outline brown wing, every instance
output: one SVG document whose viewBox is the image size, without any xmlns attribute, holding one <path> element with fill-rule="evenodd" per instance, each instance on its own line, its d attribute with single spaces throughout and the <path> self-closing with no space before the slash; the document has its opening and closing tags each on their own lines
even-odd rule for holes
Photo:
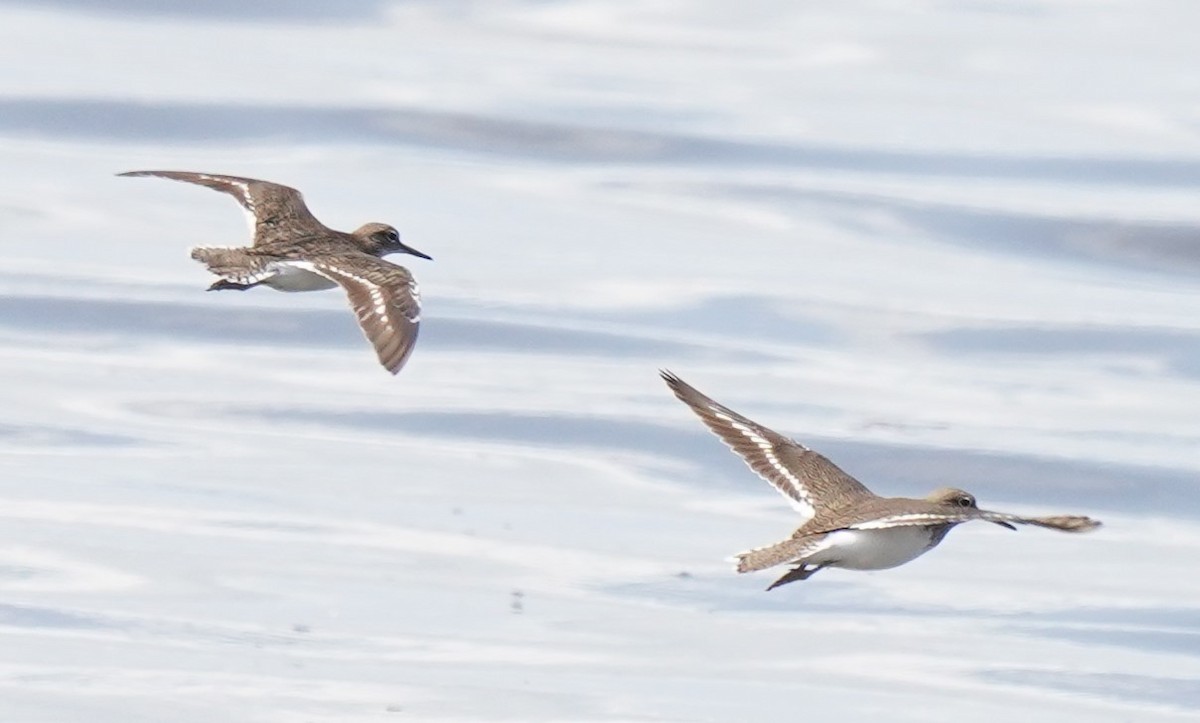
<svg viewBox="0 0 1200 723">
<path fill-rule="evenodd" d="M 381 364 L 392 374 L 398 373 L 409 357 L 417 339 L 420 317 L 419 288 L 412 274 L 405 268 L 366 254 L 323 255 L 309 260 L 288 261 L 291 265 L 310 270 L 339 284 L 345 291 L 365 336 L 374 346 Z"/>
<path fill-rule="evenodd" d="M 867 519 L 843 526 L 850 529 L 879 529 L 904 526 L 920 526 L 962 523 L 977 520 L 999 523 L 1009 523 L 1035 526 L 1067 532 L 1086 532 L 1101 526 L 1101 522 L 1085 516 L 1064 515 L 1037 517 L 1026 517 L 971 508 L 964 508 L 960 510 L 940 510 L 932 507 L 931 509 L 916 510 Z"/>
<path fill-rule="evenodd" d="M 301 193 L 296 189 L 279 184 L 250 178 L 193 172 L 167 171 L 131 171 L 117 175 L 130 177 L 149 176 L 165 178 L 204 186 L 231 195 L 242 205 L 250 218 L 254 236 L 253 245 L 292 240 L 326 232 L 326 227 L 317 220 L 306 207 Z"/>
<path fill-rule="evenodd" d="M 820 454 L 721 405 L 698 391 L 665 369 L 659 373 L 678 398 L 690 407 L 713 432 L 755 471 L 785 496 L 798 511 L 807 518 L 812 518 L 817 508 L 836 509 L 846 504 L 875 496 L 863 485 Z"/>
</svg>

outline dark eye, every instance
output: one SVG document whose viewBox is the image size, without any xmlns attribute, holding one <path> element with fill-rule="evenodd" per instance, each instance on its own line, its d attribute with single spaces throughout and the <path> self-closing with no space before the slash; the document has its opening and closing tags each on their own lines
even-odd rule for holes
<svg viewBox="0 0 1200 723">
<path fill-rule="evenodd" d="M 399 236 L 398 232 L 394 229 L 389 229 L 384 233 L 387 239 L 392 242 L 399 242 Z"/>
<path fill-rule="evenodd" d="M 962 496 L 957 499 L 957 504 L 961 507 L 974 507 L 974 499 L 969 496 Z"/>
</svg>

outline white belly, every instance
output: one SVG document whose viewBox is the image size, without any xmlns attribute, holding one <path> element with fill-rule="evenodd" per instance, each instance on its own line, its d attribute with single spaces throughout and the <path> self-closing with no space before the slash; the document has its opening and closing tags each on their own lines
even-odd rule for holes
<svg viewBox="0 0 1200 723">
<path fill-rule="evenodd" d="M 275 273 L 263 280 L 263 286 L 269 286 L 277 291 L 321 291 L 325 288 L 334 288 L 337 284 L 319 274 L 315 274 L 311 271 L 285 262 L 271 264 L 271 269 Z"/>
<path fill-rule="evenodd" d="M 874 570 L 891 568 L 909 562 L 930 549 L 932 538 L 929 530 L 919 526 L 905 526 L 891 528 L 867 530 L 842 530 L 830 533 L 826 539 L 827 547 L 808 558 L 806 562 L 860 570 Z"/>
<path fill-rule="evenodd" d="M 289 292 L 299 292 L 321 290 L 334 288 L 337 284 L 325 277 L 311 271 L 284 262 L 273 264 L 270 268 L 276 273 L 261 282 L 265 285 L 280 291 Z"/>
</svg>

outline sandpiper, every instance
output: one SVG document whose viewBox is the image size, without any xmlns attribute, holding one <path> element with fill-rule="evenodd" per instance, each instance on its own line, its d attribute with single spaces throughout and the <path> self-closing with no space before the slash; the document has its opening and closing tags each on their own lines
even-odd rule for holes
<svg viewBox="0 0 1200 723">
<path fill-rule="evenodd" d="M 395 227 L 380 223 L 368 223 L 350 233 L 333 230 L 320 223 L 307 208 L 300 192 L 288 186 L 250 178 L 194 172 L 164 171 L 130 171 L 119 176 L 154 176 L 201 185 L 233 196 L 245 208 L 252 227 L 252 245 L 238 248 L 193 247 L 189 254 L 219 277 L 207 290 L 243 290 L 262 285 L 290 293 L 343 287 L 364 333 L 374 347 L 382 366 L 394 375 L 404 366 L 416 341 L 420 317 L 418 284 L 408 269 L 381 259 L 388 253 L 406 253 L 426 259 L 431 257 L 402 243 Z"/>
<path fill-rule="evenodd" d="M 756 571 L 785 563 L 794 566 L 766 589 L 805 579 L 825 567 L 865 570 L 887 569 L 907 563 L 938 545 L 954 525 L 980 519 L 1014 530 L 1013 523 L 1081 533 L 1102 524 L 1085 516 L 1026 517 L 978 509 L 974 496 L 960 489 L 941 488 L 922 499 L 882 498 L 820 454 L 721 405 L 666 370 L 660 374 L 677 397 L 699 416 L 706 426 L 746 462 L 748 466 L 778 490 L 805 520 L 788 540 L 736 554 L 738 573 Z"/>
</svg>

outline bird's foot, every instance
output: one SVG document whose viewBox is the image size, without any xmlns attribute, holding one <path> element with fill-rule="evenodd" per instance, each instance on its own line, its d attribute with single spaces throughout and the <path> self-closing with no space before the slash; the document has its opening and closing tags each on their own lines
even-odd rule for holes
<svg viewBox="0 0 1200 723">
<path fill-rule="evenodd" d="M 257 284 L 243 284 L 223 279 L 219 279 L 208 287 L 207 291 L 232 290 L 246 290 Z"/>
</svg>

